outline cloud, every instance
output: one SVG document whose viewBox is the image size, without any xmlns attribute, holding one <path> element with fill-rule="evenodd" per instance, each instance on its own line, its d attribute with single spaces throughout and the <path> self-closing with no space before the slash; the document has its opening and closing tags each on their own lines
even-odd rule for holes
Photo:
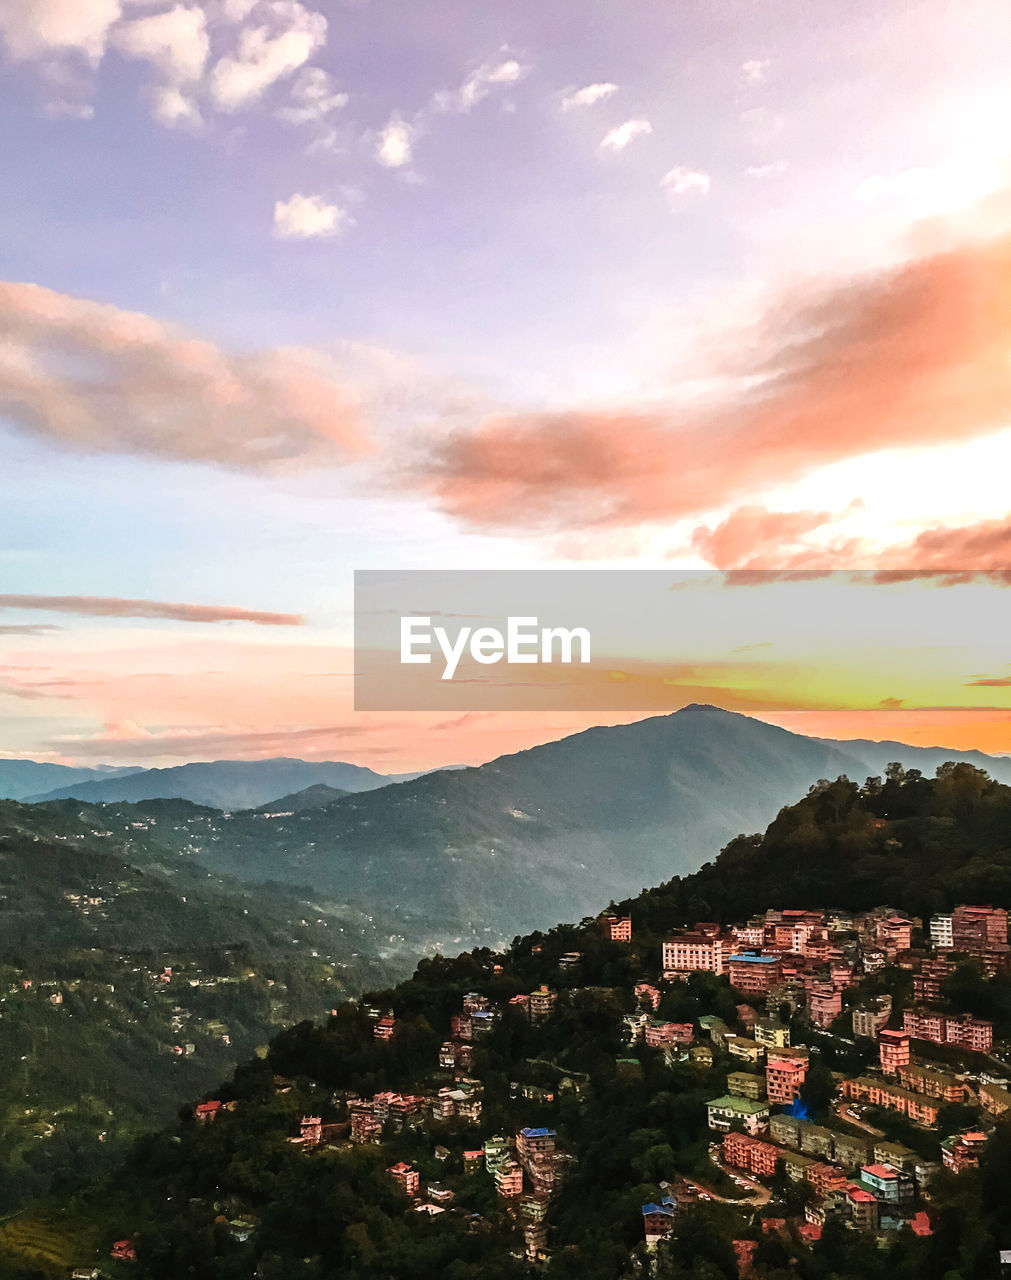
<svg viewBox="0 0 1011 1280">
<path fill-rule="evenodd" d="M 965 682 L 967 687 L 1011 687 L 1011 676 L 995 677 L 985 677 L 981 676 Z"/>
<path fill-rule="evenodd" d="M 829 512 L 802 511 L 784 512 L 771 511 L 760 505 L 739 507 L 712 529 L 703 525 L 694 530 L 691 539 L 692 548 L 714 566 L 740 568 L 767 567 L 771 560 L 778 562 L 786 550 L 795 546 L 806 535 L 830 523 L 835 517 Z"/>
<path fill-rule="evenodd" d="M 661 188 L 667 195 L 673 207 L 680 203 L 679 198 L 684 195 L 707 195 L 711 184 L 709 173 L 682 167 L 675 167 L 666 173 L 660 183 Z"/>
<path fill-rule="evenodd" d="M 751 59 L 744 62 L 740 68 L 743 81 L 747 85 L 752 86 L 764 83 L 767 77 L 767 73 L 771 64 L 769 59 Z"/>
<path fill-rule="evenodd" d="M 117 452 L 221 463 L 246 468 L 261 468 L 294 459 L 333 464 L 370 449 L 359 423 L 358 395 L 309 352 L 278 348 L 237 355 L 169 327 L 146 315 L 64 295 L 35 285 L 0 282 L 0 415 L 16 427 L 42 438 L 89 452 Z"/>
<path fill-rule="evenodd" d="M 304 620 L 298 615 L 252 610 L 231 606 L 215 606 L 107 597 L 79 596 L 51 596 L 31 594 L 0 594 L 0 608 L 64 613 L 90 616 L 155 618 L 197 623 L 242 621 L 265 626 L 301 626 Z"/>
<path fill-rule="evenodd" d="M 118 26 L 112 33 L 111 43 L 123 56 L 147 61 L 159 70 L 167 82 L 175 85 L 197 80 L 202 76 L 209 54 L 209 43 L 205 14 L 201 8 L 178 5 L 167 12 L 145 16 Z"/>
<path fill-rule="evenodd" d="M 727 338 L 714 370 L 733 391 L 705 404 L 652 403 L 611 409 L 492 414 L 468 432 L 450 433 L 432 447 L 415 475 L 447 511 L 474 526 L 554 531 L 665 522 L 730 504 L 793 481 L 827 463 L 891 448 L 941 444 L 989 434 L 1006 425 L 1011 395 L 1011 290 L 1011 234 L 991 239 L 973 239 L 857 278 L 811 282 L 774 298 L 757 321 Z M 919 544 L 920 556 L 931 554 L 929 537 Z M 984 541 L 996 531 L 974 531 Z"/>
<path fill-rule="evenodd" d="M 307 196 L 297 192 L 286 201 L 276 201 L 274 208 L 274 234 L 280 238 L 290 238 L 305 239 L 332 236 L 341 231 L 350 220 L 347 211 L 334 204 L 329 204 L 319 195 Z"/>
<path fill-rule="evenodd" d="M 91 65 L 96 66 L 104 54 L 109 30 L 122 14 L 120 0 L 5 0 L 0 6 L 0 33 L 11 57 L 20 61 L 44 59 L 56 54 L 69 52 L 78 55 Z"/>
<path fill-rule="evenodd" d="M 296 125 L 322 121 L 335 112 L 344 108 L 350 99 L 346 92 L 336 90 L 330 75 L 322 68 L 306 67 L 295 80 L 290 92 L 290 105 L 279 110 L 276 115 L 282 120 Z"/>
<path fill-rule="evenodd" d="M 599 145 L 601 150 L 617 153 L 623 151 L 634 139 L 651 135 L 653 131 L 651 123 L 645 119 L 631 119 L 608 131 L 602 139 Z"/>
<path fill-rule="evenodd" d="M 213 758 L 265 758 L 297 754 L 300 758 L 325 757 L 342 742 L 356 740 L 370 731 L 367 725 L 358 724 L 311 727 L 281 727 L 265 729 L 231 725 L 148 729 L 129 717 L 106 722 L 99 732 L 90 734 L 68 734 L 56 740 L 60 745 L 72 747 L 74 758 L 102 758 L 110 749 L 116 752 L 117 758 L 134 760 L 164 757 L 182 757 L 189 760 Z"/>
<path fill-rule="evenodd" d="M 609 82 L 601 82 L 591 84 L 579 89 L 567 91 L 561 98 L 561 109 L 566 112 L 571 110 L 594 105 L 600 102 L 605 101 L 618 91 L 619 85 Z"/>
<path fill-rule="evenodd" d="M 518 82 L 528 71 L 516 59 L 507 59 L 497 63 L 485 63 L 470 73 L 457 90 L 437 92 L 433 99 L 433 105 L 438 111 L 468 113 L 497 87 Z"/>
<path fill-rule="evenodd" d="M 160 123 L 168 127 L 185 126 L 195 127 L 202 122 L 202 116 L 195 102 L 176 86 L 158 86 L 152 91 L 151 100 L 152 115 Z"/>
<path fill-rule="evenodd" d="M 748 166 L 745 171 L 746 175 L 760 179 L 778 176 L 787 171 L 788 167 L 787 162 L 781 160 L 755 166 Z"/>
<path fill-rule="evenodd" d="M 55 625 L 43 624 L 0 624 L 0 636 L 36 636 L 59 631 L 63 629 Z"/>
<path fill-rule="evenodd" d="M 309 10 L 295 0 L 272 0 L 256 9 L 268 21 L 241 29 L 235 54 L 225 55 L 216 62 L 209 77 L 209 90 L 216 105 L 224 112 L 234 112 L 258 100 L 269 87 L 299 70 L 326 41 L 327 21 L 323 14 Z"/>
<path fill-rule="evenodd" d="M 411 162 L 412 154 L 412 128 L 395 114 L 390 119 L 380 136 L 377 151 L 377 157 L 381 165 L 390 168 L 399 168 Z"/>
</svg>

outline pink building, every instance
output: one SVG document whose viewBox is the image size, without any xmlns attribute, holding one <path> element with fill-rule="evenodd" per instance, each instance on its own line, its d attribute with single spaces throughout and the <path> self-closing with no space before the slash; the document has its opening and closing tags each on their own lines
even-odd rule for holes
<svg viewBox="0 0 1011 1280">
<path fill-rule="evenodd" d="M 622 917 L 608 916 L 605 920 L 605 924 L 608 929 L 610 940 L 616 942 L 632 942 L 632 926 L 631 917 L 627 916 Z"/>
<path fill-rule="evenodd" d="M 381 1040 L 389 1040 L 393 1035 L 395 1028 L 395 1019 L 391 1016 L 384 1016 L 377 1020 L 374 1027 L 374 1038 Z"/>
<path fill-rule="evenodd" d="M 782 979 L 782 962 L 780 957 L 753 952 L 746 952 L 729 957 L 728 974 L 731 985 L 747 995 L 764 995 Z"/>
<path fill-rule="evenodd" d="M 413 1198 L 418 1194 L 420 1183 L 420 1174 L 405 1163 L 401 1162 L 390 1167 L 387 1171 L 401 1187 L 405 1194 Z"/>
<path fill-rule="evenodd" d="M 669 940 L 662 945 L 662 966 L 665 974 L 675 974 L 702 971 L 721 974 L 724 970 L 724 948 L 719 936 L 693 931 Z"/>
<path fill-rule="evenodd" d="M 910 1037 L 907 1031 L 889 1030 L 885 1029 L 880 1032 L 878 1040 L 881 1069 L 887 1075 L 897 1075 L 900 1067 L 907 1066 L 910 1061 Z"/>
<path fill-rule="evenodd" d="M 787 1106 L 798 1096 L 805 1079 L 808 1065 L 807 1059 L 800 1057 L 778 1055 L 775 1050 L 770 1050 L 766 1067 L 766 1081 L 768 1102 Z"/>
<path fill-rule="evenodd" d="M 993 1045 L 993 1023 L 975 1018 L 971 1014 L 949 1015 L 929 1010 L 907 1010 L 904 1014 L 904 1030 L 910 1037 L 939 1044 L 947 1044 L 979 1052 L 988 1052 Z"/>
<path fill-rule="evenodd" d="M 827 1027 L 842 1013 L 842 991 L 829 983 L 817 983 L 810 986 L 808 990 L 808 1004 L 810 1020 L 819 1027 Z"/>
</svg>

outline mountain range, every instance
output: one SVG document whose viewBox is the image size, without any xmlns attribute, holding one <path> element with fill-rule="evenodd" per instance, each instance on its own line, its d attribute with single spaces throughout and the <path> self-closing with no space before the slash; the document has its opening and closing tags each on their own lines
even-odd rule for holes
<svg viewBox="0 0 1011 1280">
<path fill-rule="evenodd" d="M 710 706 L 689 706 L 675 713 L 620 726 L 598 727 L 475 767 L 427 774 L 396 786 L 381 785 L 305 809 L 288 798 L 291 814 L 183 812 L 158 836 L 174 854 L 184 854 L 215 872 L 254 882 L 278 881 L 333 896 L 365 913 L 379 909 L 397 919 L 397 942 L 418 948 L 497 943 L 560 918 L 576 918 L 648 885 L 694 871 L 737 834 L 763 829 L 784 806 L 820 779 L 845 775 L 857 781 L 880 773 L 891 760 L 929 773 L 949 758 L 981 765 L 996 779 L 1011 782 L 1011 760 L 896 743 L 835 742 L 810 738 Z M 124 789 L 145 784 L 146 775 L 112 784 Z M 109 824 L 114 816 L 103 808 L 101 820 Z M 115 818 L 129 828 L 126 811 Z"/>
<path fill-rule="evenodd" d="M 363 792 L 419 776 L 415 774 L 383 775 L 363 766 L 340 762 L 312 762 L 282 757 L 264 760 L 195 762 L 173 767 L 123 771 L 95 776 L 92 770 L 86 778 L 64 780 L 63 785 L 10 797 L 37 802 L 61 799 L 76 799 L 92 803 L 141 801 L 162 798 L 181 799 L 227 811 L 254 808 L 318 784 L 348 792 Z"/>
</svg>

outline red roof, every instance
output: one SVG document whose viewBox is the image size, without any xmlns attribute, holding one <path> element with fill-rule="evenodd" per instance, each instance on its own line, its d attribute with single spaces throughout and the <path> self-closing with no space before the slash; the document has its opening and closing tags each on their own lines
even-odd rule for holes
<svg viewBox="0 0 1011 1280">
<path fill-rule="evenodd" d="M 911 1228 L 916 1235 L 921 1236 L 928 1236 L 933 1234 L 928 1215 L 925 1211 L 919 1211 L 913 1217 L 910 1222 Z"/>
<path fill-rule="evenodd" d="M 195 1109 L 197 1114 L 215 1112 L 221 1108 L 222 1104 L 220 1100 L 211 1100 L 198 1105 Z"/>
<path fill-rule="evenodd" d="M 869 1173 L 880 1179 L 890 1179 L 897 1178 L 898 1175 L 896 1170 L 887 1166 L 879 1164 L 865 1166 L 864 1172 Z"/>
<path fill-rule="evenodd" d="M 872 1194 L 856 1186 L 849 1186 L 847 1189 L 847 1194 L 850 1199 L 857 1203 L 875 1203 L 876 1199 Z"/>
</svg>

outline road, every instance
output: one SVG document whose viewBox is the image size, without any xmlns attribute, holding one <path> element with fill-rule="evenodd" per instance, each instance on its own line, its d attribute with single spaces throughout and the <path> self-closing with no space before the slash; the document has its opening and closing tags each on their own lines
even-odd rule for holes
<svg viewBox="0 0 1011 1280">
<path fill-rule="evenodd" d="M 746 1175 L 742 1171 L 725 1166 L 720 1155 L 720 1148 L 718 1144 L 711 1144 L 709 1150 L 710 1160 L 722 1172 L 732 1178 L 736 1178 L 752 1191 L 751 1197 L 734 1198 L 722 1196 L 699 1183 L 700 1188 L 717 1201 L 733 1205 L 756 1207 L 768 1203 L 771 1198 L 770 1190 Z"/>
<path fill-rule="evenodd" d="M 841 1119 L 863 1130 L 873 1137 L 884 1137 L 884 1131 L 872 1126 L 860 1117 L 848 1102 L 842 1100 L 834 1104 L 833 1109 L 836 1115 Z"/>
</svg>

